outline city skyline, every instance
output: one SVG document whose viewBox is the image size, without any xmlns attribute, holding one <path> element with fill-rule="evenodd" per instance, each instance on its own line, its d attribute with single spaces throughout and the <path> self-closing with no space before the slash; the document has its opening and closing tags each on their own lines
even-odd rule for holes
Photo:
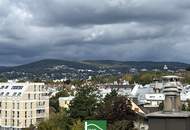
<svg viewBox="0 0 190 130">
<path fill-rule="evenodd" d="M 43 1 L 45 0 L 18 0 L 0 0 L 0 65 L 17 65 L 50 58 L 71 60 L 102 59 L 128 61 L 177 61 L 190 63 L 190 53 L 188 50 L 190 38 L 189 39 L 190 17 L 189 13 L 190 6 L 190 2 L 186 0 L 179 1 L 177 0 L 159 0 L 155 1 L 147 0 L 98 0 L 94 1 L 90 0 L 55 0 L 53 1 L 49 0 Z"/>
</svg>

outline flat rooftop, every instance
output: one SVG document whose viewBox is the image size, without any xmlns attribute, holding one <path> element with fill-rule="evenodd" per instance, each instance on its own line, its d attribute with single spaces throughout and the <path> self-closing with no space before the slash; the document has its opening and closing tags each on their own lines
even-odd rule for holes
<svg viewBox="0 0 190 130">
<path fill-rule="evenodd" d="M 190 117 L 190 112 L 183 111 L 179 112 L 168 112 L 158 111 L 160 112 L 156 112 L 145 115 L 148 117 L 157 118 L 161 117 L 160 118 L 164 117 L 175 118 L 185 118 Z"/>
</svg>

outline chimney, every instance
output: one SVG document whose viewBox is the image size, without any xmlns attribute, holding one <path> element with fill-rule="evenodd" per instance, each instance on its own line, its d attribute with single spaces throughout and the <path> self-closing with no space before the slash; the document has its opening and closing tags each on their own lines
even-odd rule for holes
<svg viewBox="0 0 190 130">
<path fill-rule="evenodd" d="M 178 86 L 177 85 L 175 82 L 168 82 L 170 83 L 166 83 L 164 86 L 163 93 L 165 94 L 164 107 L 163 111 L 166 112 L 180 112 L 181 110 L 181 105 L 180 96 L 181 88 Z"/>
</svg>

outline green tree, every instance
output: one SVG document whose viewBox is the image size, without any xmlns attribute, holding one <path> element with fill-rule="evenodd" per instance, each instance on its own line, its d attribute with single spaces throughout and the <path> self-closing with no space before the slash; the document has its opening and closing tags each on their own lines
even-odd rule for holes
<svg viewBox="0 0 190 130">
<path fill-rule="evenodd" d="M 79 119 L 80 120 L 77 120 L 74 122 L 72 127 L 71 130 L 84 130 L 84 126 L 83 122 Z"/>
<path fill-rule="evenodd" d="M 24 128 L 24 130 L 36 130 L 36 127 L 32 124 L 28 127 L 30 128 Z"/>
<path fill-rule="evenodd" d="M 182 111 L 187 111 L 187 106 L 184 104 L 182 104 Z"/>
<path fill-rule="evenodd" d="M 64 112 L 59 112 L 59 113 L 52 115 L 49 120 L 44 121 L 39 124 L 38 126 L 38 130 L 70 130 L 72 125 L 72 119 L 68 117 L 66 113 Z"/>
<path fill-rule="evenodd" d="M 159 105 L 158 109 L 161 111 L 164 109 L 164 103 L 162 101 Z"/>
<path fill-rule="evenodd" d="M 105 103 L 109 103 L 114 100 L 114 97 L 115 99 L 118 95 L 117 91 L 114 89 L 112 89 L 110 93 L 105 96 L 104 101 Z"/>
<path fill-rule="evenodd" d="M 71 117 L 77 119 L 75 118 L 79 118 L 83 120 L 88 118 L 93 117 L 98 105 L 98 103 L 99 95 L 96 87 L 92 85 L 93 86 L 89 85 L 84 85 L 86 86 L 81 86 L 77 88 L 77 92 L 74 99 L 72 100 L 69 108 L 70 108 L 69 112 Z"/>
<path fill-rule="evenodd" d="M 124 80 L 129 81 L 129 83 L 133 83 L 134 81 L 134 76 L 131 74 L 126 74 L 121 78 Z"/>
<path fill-rule="evenodd" d="M 97 118 L 100 119 L 104 119 L 108 121 L 110 123 L 112 123 L 116 121 L 127 120 L 132 121 L 136 119 L 136 115 L 131 108 L 132 108 L 131 101 L 126 96 L 122 96 L 115 94 L 115 90 L 113 91 L 105 97 L 104 101 L 100 107 L 99 108 L 97 114 Z"/>
<path fill-rule="evenodd" d="M 7 82 L 9 80 L 4 76 L 0 75 L 0 82 Z"/>
<path fill-rule="evenodd" d="M 132 121 L 124 120 L 120 120 L 122 121 L 117 121 L 112 124 L 109 124 L 108 127 L 109 130 L 135 130 L 134 127 L 134 125 Z"/>
</svg>

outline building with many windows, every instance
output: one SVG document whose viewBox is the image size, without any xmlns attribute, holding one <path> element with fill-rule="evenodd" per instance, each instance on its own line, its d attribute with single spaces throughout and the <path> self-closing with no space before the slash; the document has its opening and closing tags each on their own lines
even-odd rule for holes
<svg viewBox="0 0 190 130">
<path fill-rule="evenodd" d="M 0 83 L 0 130 L 20 130 L 29 127 L 32 123 L 32 125 L 36 125 L 37 124 L 43 120 L 49 118 L 49 98 L 47 94 L 46 87 L 45 89 L 44 83 L 36 83 L 26 82 L 22 83 L 12 82 L 9 82 L 5 83 Z"/>
</svg>

